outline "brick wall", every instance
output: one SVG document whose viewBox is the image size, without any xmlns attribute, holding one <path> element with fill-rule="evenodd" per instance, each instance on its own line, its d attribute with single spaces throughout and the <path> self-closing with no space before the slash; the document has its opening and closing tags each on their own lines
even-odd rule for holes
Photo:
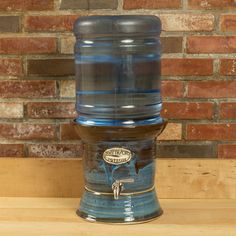
<svg viewBox="0 0 236 236">
<path fill-rule="evenodd" d="M 0 156 L 18 157 L 23 156 L 46 157 L 76 157 L 81 155 L 82 146 L 70 124 L 75 114 L 74 106 L 75 98 L 75 89 L 73 55 L 74 38 L 71 31 L 74 20 L 79 16 L 91 14 L 155 14 L 161 18 L 164 30 L 162 34 L 163 55 L 162 68 L 163 77 L 162 90 L 164 101 L 163 116 L 169 118 L 169 123 L 165 131 L 159 138 L 159 156 L 164 157 L 236 158 L 236 48 L 236 0 L 230 0 L 97 0 L 9 0 L 0 2 Z"/>
</svg>

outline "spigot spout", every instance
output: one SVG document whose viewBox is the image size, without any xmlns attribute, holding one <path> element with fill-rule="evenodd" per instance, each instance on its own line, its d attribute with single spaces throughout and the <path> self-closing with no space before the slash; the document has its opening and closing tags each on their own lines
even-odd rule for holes
<svg viewBox="0 0 236 236">
<path fill-rule="evenodd" d="M 117 200 L 118 200 L 120 195 L 123 190 L 124 186 L 123 187 L 124 183 L 130 183 L 134 182 L 134 179 L 123 179 L 121 180 L 117 180 L 112 184 L 112 188 L 114 196 L 114 199 Z"/>
</svg>

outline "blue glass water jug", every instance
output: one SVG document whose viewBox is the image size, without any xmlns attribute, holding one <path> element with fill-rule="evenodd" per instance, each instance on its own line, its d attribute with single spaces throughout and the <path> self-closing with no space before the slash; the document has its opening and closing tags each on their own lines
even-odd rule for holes
<svg viewBox="0 0 236 236">
<path fill-rule="evenodd" d="M 160 215 L 162 211 L 157 200 L 154 184 L 156 148 L 156 138 L 164 129 L 167 122 L 160 117 L 162 104 L 160 91 L 161 73 L 160 59 L 161 55 L 160 44 L 161 23 L 159 18 L 154 16 L 132 15 L 122 15 L 118 16 L 91 16 L 78 18 L 74 26 L 74 33 L 76 37 L 75 52 L 76 76 L 76 108 L 78 116 L 75 121 L 75 127 L 84 143 L 85 147 L 83 156 L 85 188 L 77 214 L 87 220 L 117 223 L 127 223 L 148 221 Z"/>
</svg>

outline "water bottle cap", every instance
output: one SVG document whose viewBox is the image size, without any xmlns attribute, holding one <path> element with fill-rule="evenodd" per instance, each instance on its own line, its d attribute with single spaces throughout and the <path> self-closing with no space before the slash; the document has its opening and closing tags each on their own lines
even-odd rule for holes
<svg viewBox="0 0 236 236">
<path fill-rule="evenodd" d="M 149 35 L 147 34 L 154 35 L 160 35 L 161 31 L 161 22 L 159 18 L 153 15 L 97 15 L 92 16 L 79 17 L 76 21 L 74 25 L 74 33 L 77 37 L 99 35 L 120 36 L 121 34 L 140 35 L 138 34 Z"/>
</svg>

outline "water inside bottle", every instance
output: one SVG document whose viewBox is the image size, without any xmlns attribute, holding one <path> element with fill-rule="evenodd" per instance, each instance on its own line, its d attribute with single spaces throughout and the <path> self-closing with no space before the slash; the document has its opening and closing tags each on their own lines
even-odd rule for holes
<svg viewBox="0 0 236 236">
<path fill-rule="evenodd" d="M 103 122 L 109 122 L 113 124 L 118 124 L 121 122 L 127 122 L 123 124 L 128 124 L 134 122 L 144 122 L 144 120 L 151 120 L 155 119 L 155 124 L 159 118 L 162 104 L 161 100 L 159 78 L 157 78 L 160 74 L 160 56 L 156 54 L 134 55 L 136 54 L 118 55 L 80 55 L 76 55 L 76 72 L 80 79 L 77 82 L 76 96 L 77 94 L 77 102 L 76 104 L 80 122 L 90 122 L 90 124 L 98 125 Z"/>
</svg>

